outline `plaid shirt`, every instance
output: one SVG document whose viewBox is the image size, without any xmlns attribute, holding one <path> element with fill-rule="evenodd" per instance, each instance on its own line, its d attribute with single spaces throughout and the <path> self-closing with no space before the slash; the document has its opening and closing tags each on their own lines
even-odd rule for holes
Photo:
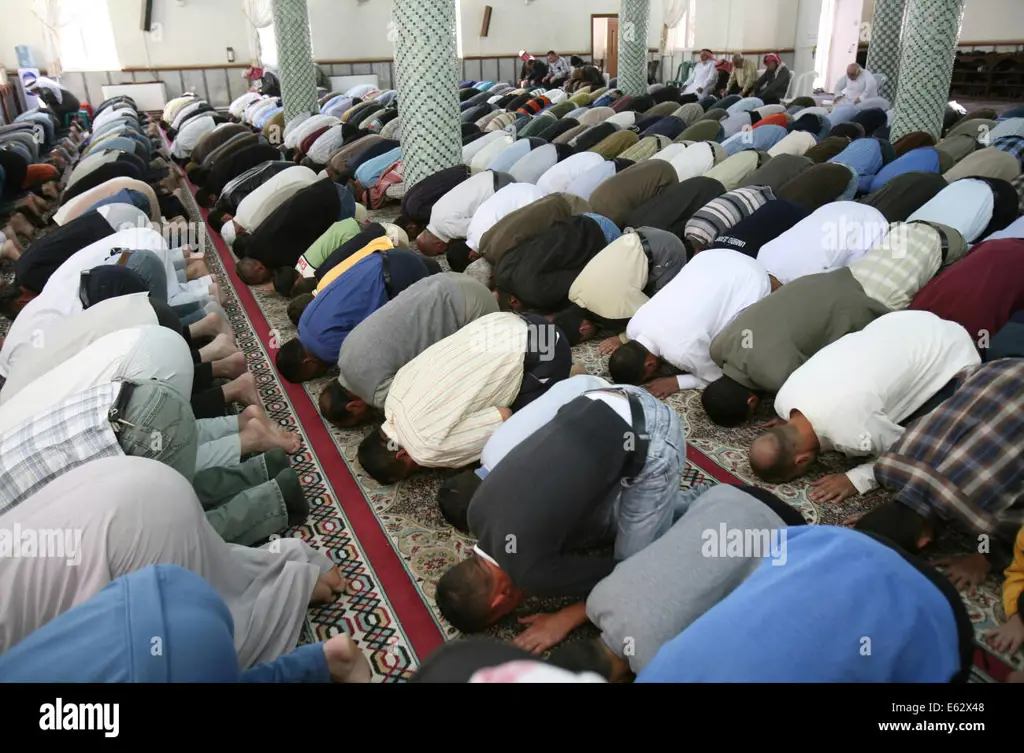
<svg viewBox="0 0 1024 753">
<path fill-rule="evenodd" d="M 867 295 L 892 310 L 902 310 L 909 307 L 913 298 L 935 275 L 943 265 L 941 236 L 938 230 L 925 223 L 893 223 L 881 241 L 861 258 L 849 265 L 849 269 Z M 964 245 L 951 242 L 945 265 L 951 264 L 959 258 Z"/>
<path fill-rule="evenodd" d="M 1011 181 L 1011 185 L 1014 187 L 1018 194 L 1019 200 L 1019 211 L 1024 215 L 1024 174 Z"/>
<path fill-rule="evenodd" d="M 1024 359 L 1004 359 L 981 365 L 961 376 L 963 380 L 956 393 L 932 412 L 911 424 L 901 439 L 879 458 L 874 467 L 875 475 L 880 485 L 898 491 L 896 499 L 926 517 L 936 515 L 945 520 L 957 519 L 974 531 L 995 534 L 1011 542 L 1024 522 L 1024 406 Z"/>
<path fill-rule="evenodd" d="M 1002 151 L 1008 152 L 1014 156 L 1023 167 L 1024 165 L 1024 137 L 1018 136 L 1006 136 L 995 139 L 992 143 L 991 146 Z"/>
<path fill-rule="evenodd" d="M 111 424 L 111 412 L 115 407 L 121 391 L 122 382 L 108 382 L 88 389 L 13 428 L 0 437 L 0 516 L 34 494 L 56 478 L 77 467 L 96 459 L 123 454 Z"/>
</svg>

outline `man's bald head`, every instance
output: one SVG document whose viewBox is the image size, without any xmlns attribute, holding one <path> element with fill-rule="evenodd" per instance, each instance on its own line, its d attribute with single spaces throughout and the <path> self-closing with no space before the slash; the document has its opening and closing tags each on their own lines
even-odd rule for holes
<svg viewBox="0 0 1024 753">
<path fill-rule="evenodd" d="M 798 475 L 800 471 L 797 461 L 799 434 L 795 427 L 788 425 L 773 427 L 759 437 L 751 444 L 748 454 L 748 460 L 754 473 L 763 481 L 774 484 L 785 483 Z"/>
<path fill-rule="evenodd" d="M 847 71 L 847 76 L 849 80 L 856 80 L 860 74 L 861 68 L 859 64 L 853 63 L 848 66 Z"/>
</svg>

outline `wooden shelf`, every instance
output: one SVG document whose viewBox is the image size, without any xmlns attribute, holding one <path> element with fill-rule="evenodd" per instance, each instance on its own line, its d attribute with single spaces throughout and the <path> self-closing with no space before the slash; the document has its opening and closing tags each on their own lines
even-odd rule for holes
<svg viewBox="0 0 1024 753">
<path fill-rule="evenodd" d="M 996 100 L 1003 99 L 1021 99 L 1020 89 L 1024 89 L 1024 53 L 961 53 L 956 56 L 950 88 L 950 96 L 963 95 Z"/>
</svg>

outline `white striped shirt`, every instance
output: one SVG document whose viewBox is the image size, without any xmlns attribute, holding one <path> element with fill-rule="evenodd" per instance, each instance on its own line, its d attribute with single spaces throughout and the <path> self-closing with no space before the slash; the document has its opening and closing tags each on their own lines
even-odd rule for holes
<svg viewBox="0 0 1024 753">
<path fill-rule="evenodd" d="M 482 317 L 429 348 L 399 370 L 392 383 L 384 406 L 385 420 L 381 430 L 387 437 L 401 446 L 417 464 L 426 467 L 462 467 L 477 461 L 487 441 L 504 420 L 498 409 L 510 406 L 518 395 L 523 380 L 523 367 L 528 338 L 528 324 L 516 314 L 500 312 Z"/>
</svg>

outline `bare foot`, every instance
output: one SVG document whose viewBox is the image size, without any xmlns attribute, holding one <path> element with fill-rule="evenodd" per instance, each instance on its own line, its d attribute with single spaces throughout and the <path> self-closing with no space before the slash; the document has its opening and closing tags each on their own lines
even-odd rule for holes
<svg viewBox="0 0 1024 753">
<path fill-rule="evenodd" d="M 245 354 L 239 351 L 225 358 L 213 362 L 212 367 L 212 377 L 233 380 L 241 376 L 247 372 L 247 366 Z"/>
<path fill-rule="evenodd" d="M 372 677 L 372 671 L 367 659 L 349 635 L 345 634 L 340 634 L 333 637 L 323 644 L 332 681 L 339 683 L 353 684 L 358 683 L 364 684 L 370 682 Z"/>
<path fill-rule="evenodd" d="M 301 446 L 301 440 L 297 433 L 287 431 L 272 423 L 265 423 L 257 418 L 248 421 L 239 433 L 243 455 L 265 452 L 276 447 L 281 449 L 290 454 L 297 452 Z"/>
<path fill-rule="evenodd" d="M 6 239 L 0 247 L 0 258 L 16 261 L 20 258 L 23 250 L 15 237 L 11 236 Z"/>
<path fill-rule="evenodd" d="M 190 259 L 186 265 L 186 278 L 190 281 L 199 279 L 206 276 L 210 275 L 210 271 L 205 263 L 202 259 Z"/>
<path fill-rule="evenodd" d="M 586 367 L 581 364 L 574 364 L 570 370 L 569 375 L 571 376 L 569 377 L 588 374 Z"/>
<path fill-rule="evenodd" d="M 228 335 L 222 333 L 217 335 L 209 345 L 200 348 L 199 352 L 202 363 L 217 361 L 229 357 L 238 351 L 233 338 Z"/>
<path fill-rule="evenodd" d="M 229 402 L 237 402 L 245 406 L 260 405 L 260 401 L 256 388 L 254 375 L 250 372 L 246 372 L 224 386 L 225 396 Z"/>
<path fill-rule="evenodd" d="M 224 295 L 219 283 L 213 282 L 209 288 L 209 296 L 222 305 L 225 303 Z"/>
<path fill-rule="evenodd" d="M 15 213 L 11 215 L 9 222 L 10 228 L 17 234 L 31 240 L 35 238 L 35 228 L 22 213 Z"/>
<path fill-rule="evenodd" d="M 226 318 L 215 311 L 211 311 L 202 319 L 190 326 L 190 333 L 195 337 L 215 337 L 219 335 L 224 335 L 229 340 L 232 345 L 236 345 L 236 341 L 233 328 Z"/>
<path fill-rule="evenodd" d="M 269 423 L 269 419 L 264 409 L 259 405 L 250 405 L 243 410 L 239 415 L 239 431 L 241 432 L 250 421 L 259 420 Z"/>
<path fill-rule="evenodd" d="M 322 604 L 334 602 L 338 594 L 343 594 L 348 584 L 346 579 L 342 577 L 337 565 L 327 572 L 320 575 L 315 586 L 310 602 L 312 604 Z"/>
</svg>

